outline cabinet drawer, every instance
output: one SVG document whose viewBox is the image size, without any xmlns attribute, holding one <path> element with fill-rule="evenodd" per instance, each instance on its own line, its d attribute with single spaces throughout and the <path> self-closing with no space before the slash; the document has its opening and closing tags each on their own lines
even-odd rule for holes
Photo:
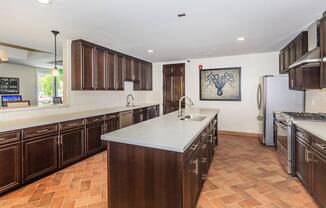
<svg viewBox="0 0 326 208">
<path fill-rule="evenodd" d="M 92 117 L 86 118 L 86 124 L 92 124 L 104 121 L 104 116 L 96 116 Z"/>
<path fill-rule="evenodd" d="M 109 114 L 105 116 L 105 120 L 119 119 L 117 118 L 119 118 L 119 114 Z"/>
<path fill-rule="evenodd" d="M 12 131 L 8 132 L 0 133 L 0 144 L 6 144 L 12 142 L 19 141 L 20 139 L 20 131 Z"/>
<path fill-rule="evenodd" d="M 60 125 L 60 129 L 61 131 L 66 130 L 72 129 L 80 127 L 83 127 L 85 123 L 84 119 L 77 119 L 79 120 L 75 120 L 63 122 L 58 125 Z"/>
<path fill-rule="evenodd" d="M 200 148 L 202 147 L 200 147 L 201 141 L 201 136 L 198 136 L 195 140 L 187 149 L 184 153 L 183 157 L 185 162 L 186 161 L 187 161 L 190 156 Z"/>
<path fill-rule="evenodd" d="M 311 143 L 311 136 L 302 130 L 301 129 L 297 129 L 296 134 L 297 137 L 302 140 L 309 144 Z"/>
<path fill-rule="evenodd" d="M 314 138 L 312 142 L 312 146 L 316 149 L 326 157 L 326 142 L 323 142 L 318 139 Z"/>
<path fill-rule="evenodd" d="M 23 131 L 24 139 L 32 137 L 36 137 L 48 134 L 53 134 L 58 132 L 58 124 L 48 124 L 50 125 L 46 125 L 30 128 L 26 129 Z"/>
</svg>

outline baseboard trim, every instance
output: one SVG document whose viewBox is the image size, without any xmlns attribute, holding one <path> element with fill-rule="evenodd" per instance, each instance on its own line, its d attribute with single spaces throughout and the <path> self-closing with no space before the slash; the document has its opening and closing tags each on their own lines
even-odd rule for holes
<svg viewBox="0 0 326 208">
<path fill-rule="evenodd" d="M 248 137 L 261 138 L 262 136 L 261 134 L 253 133 L 240 132 L 230 131 L 221 131 L 220 129 L 219 134 L 223 135 L 234 136 Z"/>
</svg>

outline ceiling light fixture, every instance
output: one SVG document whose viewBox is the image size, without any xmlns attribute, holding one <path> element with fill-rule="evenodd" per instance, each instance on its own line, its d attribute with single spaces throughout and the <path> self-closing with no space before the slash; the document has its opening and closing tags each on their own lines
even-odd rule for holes
<svg viewBox="0 0 326 208">
<path fill-rule="evenodd" d="M 247 38 L 243 37 L 239 37 L 238 36 L 237 41 L 241 42 L 245 40 Z"/>
<path fill-rule="evenodd" d="M 48 5 L 52 3 L 52 0 L 37 0 L 37 2 L 43 5 Z"/>
<path fill-rule="evenodd" d="M 7 51 L 0 49 L 0 63 L 8 62 L 9 60 Z"/>
<path fill-rule="evenodd" d="M 181 18 L 181 17 L 185 17 L 186 15 L 186 13 L 181 13 L 176 15 Z"/>
<path fill-rule="evenodd" d="M 147 52 L 150 53 L 154 53 L 154 50 L 152 49 L 148 49 Z"/>
</svg>

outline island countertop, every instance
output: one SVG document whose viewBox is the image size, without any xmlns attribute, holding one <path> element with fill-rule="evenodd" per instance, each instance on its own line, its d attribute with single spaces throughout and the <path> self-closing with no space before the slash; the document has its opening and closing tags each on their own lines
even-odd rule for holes
<svg viewBox="0 0 326 208">
<path fill-rule="evenodd" d="M 183 115 L 192 114 L 198 114 L 207 116 L 201 121 L 184 121 L 180 120 L 180 117 L 177 117 L 178 112 L 174 112 L 134 125 L 106 134 L 102 135 L 102 140 L 121 143 L 141 146 L 158 149 L 170 151 L 183 153 L 195 139 L 205 127 L 214 117 L 215 115 L 219 113 L 219 109 L 210 109 L 192 108 L 186 110 Z"/>
<path fill-rule="evenodd" d="M 317 137 L 325 141 L 326 143 L 326 122 L 306 121 L 294 121 L 294 124 L 303 129 L 307 131 Z"/>
</svg>

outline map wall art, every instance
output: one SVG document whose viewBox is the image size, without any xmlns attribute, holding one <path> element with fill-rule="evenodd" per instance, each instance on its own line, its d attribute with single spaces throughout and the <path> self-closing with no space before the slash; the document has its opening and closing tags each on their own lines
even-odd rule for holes
<svg viewBox="0 0 326 208">
<path fill-rule="evenodd" d="M 241 101 L 241 67 L 236 67 L 232 68 L 226 68 L 208 69 L 200 70 L 200 100 L 224 101 Z"/>
</svg>

